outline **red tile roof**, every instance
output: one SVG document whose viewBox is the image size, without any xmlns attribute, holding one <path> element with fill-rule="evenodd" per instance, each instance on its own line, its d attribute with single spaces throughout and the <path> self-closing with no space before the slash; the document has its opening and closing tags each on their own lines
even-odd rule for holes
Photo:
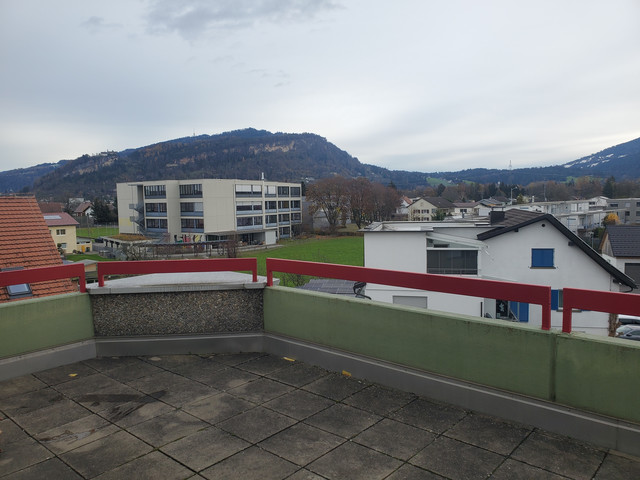
<svg viewBox="0 0 640 480">
<path fill-rule="evenodd" d="M 48 227 L 55 226 L 78 226 L 79 224 L 72 216 L 67 213 L 63 212 L 58 212 L 54 213 L 50 213 L 44 214 L 44 219 Z"/>
<path fill-rule="evenodd" d="M 0 269 L 12 267 L 21 267 L 28 268 L 57 265 L 62 265 L 62 261 L 44 219 L 41 211 L 34 197 L 0 196 Z M 29 298 L 75 292 L 77 290 L 70 280 L 56 280 L 31 284 L 33 296 Z M 6 287 L 0 287 L 0 303 L 10 300 Z"/>
</svg>

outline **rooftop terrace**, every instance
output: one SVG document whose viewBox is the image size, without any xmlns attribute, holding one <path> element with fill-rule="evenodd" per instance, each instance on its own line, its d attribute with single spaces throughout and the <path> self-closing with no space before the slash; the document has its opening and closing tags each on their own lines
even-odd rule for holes
<svg viewBox="0 0 640 480">
<path fill-rule="evenodd" d="M 83 269 L 76 266 L 0 273 L 0 285 L 62 277 L 79 277 L 81 292 L 0 304 L 0 478 L 368 478 L 461 478 L 640 479 L 640 345 L 636 342 L 571 333 L 570 308 L 562 331 L 381 303 L 343 296 L 272 286 L 273 270 L 378 283 L 382 280 L 428 289 L 447 288 L 527 298 L 547 309 L 550 298 L 545 289 L 530 290 L 527 286 L 360 268 L 268 259 L 268 279 L 257 278 L 255 265 L 245 259 L 238 261 L 112 262 L 97 266 L 100 281 L 104 273 L 154 273 L 138 281 L 110 280 L 83 293 Z M 638 295 L 566 291 L 564 300 L 577 308 L 615 308 L 620 313 L 634 313 L 640 303 Z M 223 274 L 224 283 L 211 282 L 208 271 L 250 270 L 252 275 Z M 173 282 L 156 275 L 169 271 Z"/>
<path fill-rule="evenodd" d="M 246 479 L 515 479 L 628 479 L 640 477 L 640 460 L 528 426 L 504 421 L 409 393 L 261 352 L 223 355 L 175 355 L 143 357 L 96 358 L 8 380 L 0 384 L 0 448 L 0 479 L 66 478 L 135 479 L 231 478 Z"/>
</svg>

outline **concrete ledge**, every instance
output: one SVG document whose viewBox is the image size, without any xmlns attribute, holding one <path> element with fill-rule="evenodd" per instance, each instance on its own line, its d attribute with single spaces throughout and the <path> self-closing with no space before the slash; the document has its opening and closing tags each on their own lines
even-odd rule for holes
<svg viewBox="0 0 640 480">
<path fill-rule="evenodd" d="M 158 336 L 112 337 L 97 337 L 95 340 L 97 356 L 124 356 L 194 354 L 221 353 L 252 352 L 263 352 L 263 335 L 260 331 L 255 333 L 210 335 Z"/>
<path fill-rule="evenodd" d="M 0 360 L 0 381 L 45 370 L 63 365 L 69 364 L 97 357 L 94 339 L 74 343 L 55 347 L 40 351 L 14 356 Z"/>
<path fill-rule="evenodd" d="M 290 357 L 334 371 L 347 371 L 355 377 L 365 379 L 468 409 L 516 422 L 530 425 L 559 434 L 568 436 L 603 447 L 640 457 L 640 425 L 624 422 L 616 419 L 569 408 L 548 402 L 448 378 L 374 359 L 335 350 L 285 337 L 265 334 L 264 339 L 264 351 L 276 355 Z"/>
</svg>

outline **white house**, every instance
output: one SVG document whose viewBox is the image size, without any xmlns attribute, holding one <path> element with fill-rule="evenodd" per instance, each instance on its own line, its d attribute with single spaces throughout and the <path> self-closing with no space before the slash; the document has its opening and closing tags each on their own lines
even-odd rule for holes
<svg viewBox="0 0 640 480">
<path fill-rule="evenodd" d="M 434 215 L 441 211 L 447 214 L 453 213 L 455 207 L 451 201 L 441 197 L 423 197 L 415 200 L 409 205 L 407 207 L 408 219 L 411 221 L 429 221 L 433 220 Z"/>
<path fill-rule="evenodd" d="M 566 287 L 611 291 L 627 291 L 636 285 L 632 279 L 610 264 L 551 215 L 517 210 L 493 212 L 491 218 L 483 221 L 425 222 L 416 223 L 388 222 L 374 224 L 364 230 L 365 267 L 427 273 L 457 275 L 503 281 L 552 286 L 552 328 L 562 328 L 562 290 Z M 422 307 L 437 310 L 523 322 L 541 325 L 541 306 L 526 304 L 369 284 L 365 292 L 374 300 Z M 609 331 L 608 314 L 596 312 L 575 312 L 573 316 L 573 330 L 607 335 Z"/>
<path fill-rule="evenodd" d="M 603 258 L 637 282 L 640 282 L 640 225 L 608 225 L 605 231 L 600 248 Z"/>
</svg>

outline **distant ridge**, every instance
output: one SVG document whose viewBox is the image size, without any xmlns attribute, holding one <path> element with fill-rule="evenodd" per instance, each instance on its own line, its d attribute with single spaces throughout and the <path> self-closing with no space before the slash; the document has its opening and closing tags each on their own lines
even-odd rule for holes
<svg viewBox="0 0 640 480">
<path fill-rule="evenodd" d="M 427 184 L 427 177 L 436 177 L 456 183 L 461 182 L 527 184 L 535 181 L 550 180 L 561 182 L 570 177 L 592 175 L 604 178 L 614 176 L 619 180 L 640 178 L 640 138 L 624 143 L 558 166 L 512 169 L 489 169 L 479 168 L 453 172 L 428 173 L 390 170 L 372 165 L 365 164 L 322 137 L 311 133 L 276 133 L 250 128 L 218 134 L 185 137 L 118 152 L 113 151 L 21 169 L 0 172 L 0 192 L 17 192 L 32 185 L 38 197 L 62 198 L 72 196 L 91 198 L 98 196 L 114 196 L 117 182 L 166 179 L 212 178 L 233 178 L 260 179 L 263 173 L 266 179 L 278 181 L 309 181 L 334 175 L 349 177 L 365 177 L 384 184 L 392 183 L 401 189 L 412 189 Z"/>
</svg>

